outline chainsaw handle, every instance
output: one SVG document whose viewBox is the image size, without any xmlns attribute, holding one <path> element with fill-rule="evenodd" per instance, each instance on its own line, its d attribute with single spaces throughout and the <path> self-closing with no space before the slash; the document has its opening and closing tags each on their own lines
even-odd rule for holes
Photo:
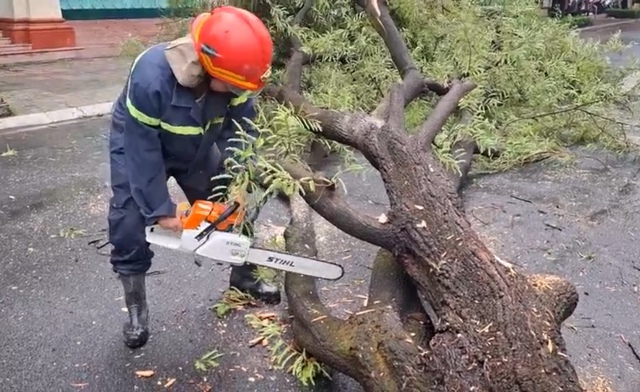
<svg viewBox="0 0 640 392">
<path fill-rule="evenodd" d="M 182 224 L 183 228 L 185 226 L 189 216 L 191 212 L 191 207 L 190 203 L 186 202 L 180 202 L 176 207 L 176 215 L 180 220 Z"/>
</svg>

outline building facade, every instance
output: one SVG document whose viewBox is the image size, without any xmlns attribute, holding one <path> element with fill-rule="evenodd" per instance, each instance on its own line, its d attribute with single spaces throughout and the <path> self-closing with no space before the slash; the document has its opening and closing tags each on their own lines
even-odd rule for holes
<svg viewBox="0 0 640 392">
<path fill-rule="evenodd" d="M 162 16 L 165 11 L 169 6 L 169 0 L 60 0 L 60 4 L 62 16 L 68 20 L 109 19 L 153 18 Z"/>
<path fill-rule="evenodd" d="M 19 44 L 30 45 L 31 50 L 39 50 L 76 47 L 75 33 L 72 27 L 66 24 L 62 16 L 59 0 L 0 0 L 0 29 L 3 38 L 8 39 L 11 44 Z"/>
</svg>

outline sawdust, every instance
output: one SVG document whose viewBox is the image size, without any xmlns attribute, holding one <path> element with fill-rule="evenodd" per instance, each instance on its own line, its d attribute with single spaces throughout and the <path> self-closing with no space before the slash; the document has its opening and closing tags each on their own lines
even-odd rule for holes
<svg viewBox="0 0 640 392">
<path fill-rule="evenodd" d="M 600 376 L 595 377 L 582 382 L 584 389 L 588 392 L 616 392 L 612 387 L 610 381 L 604 377 Z"/>
<path fill-rule="evenodd" d="M 101 217 L 106 215 L 108 211 L 109 202 L 109 198 L 104 193 L 100 193 L 95 195 L 88 200 L 88 204 L 87 209 L 88 213 L 95 216 Z"/>
</svg>

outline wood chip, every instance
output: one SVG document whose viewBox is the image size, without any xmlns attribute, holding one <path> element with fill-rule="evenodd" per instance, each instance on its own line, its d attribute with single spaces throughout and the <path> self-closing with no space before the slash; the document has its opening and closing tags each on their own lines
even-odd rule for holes
<svg viewBox="0 0 640 392">
<path fill-rule="evenodd" d="M 256 315 L 258 318 L 262 320 L 267 319 L 275 319 L 277 316 L 277 314 L 273 312 L 263 312 L 265 313 L 260 313 Z"/>
<path fill-rule="evenodd" d="M 373 312 L 379 309 L 370 309 L 361 311 L 355 313 L 355 315 L 360 315 Z"/>
<path fill-rule="evenodd" d="M 315 318 L 310 321 L 313 322 L 314 322 L 322 320 L 328 317 L 325 315 L 322 316 L 320 316 Z"/>
<path fill-rule="evenodd" d="M 249 342 L 249 347 L 253 347 L 260 343 L 265 339 L 262 337 L 258 337 L 256 338 L 255 338 L 250 341 Z"/>
<path fill-rule="evenodd" d="M 139 371 L 135 371 L 135 373 L 138 377 L 147 378 L 151 377 L 156 373 L 152 370 L 137 370 Z"/>
</svg>

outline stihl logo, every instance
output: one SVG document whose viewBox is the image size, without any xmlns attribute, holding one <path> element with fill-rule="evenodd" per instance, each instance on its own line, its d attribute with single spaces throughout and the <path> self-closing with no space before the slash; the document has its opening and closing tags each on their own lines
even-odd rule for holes
<svg viewBox="0 0 640 392">
<path fill-rule="evenodd" d="M 295 265 L 293 261 L 291 260 L 287 260 L 274 257 L 270 256 L 271 257 L 268 257 L 266 261 L 270 263 L 281 265 L 285 265 L 290 267 L 295 268 Z"/>
<path fill-rule="evenodd" d="M 238 243 L 229 241 L 227 241 L 226 244 L 228 246 L 238 247 L 242 247 L 242 245 Z"/>
</svg>

